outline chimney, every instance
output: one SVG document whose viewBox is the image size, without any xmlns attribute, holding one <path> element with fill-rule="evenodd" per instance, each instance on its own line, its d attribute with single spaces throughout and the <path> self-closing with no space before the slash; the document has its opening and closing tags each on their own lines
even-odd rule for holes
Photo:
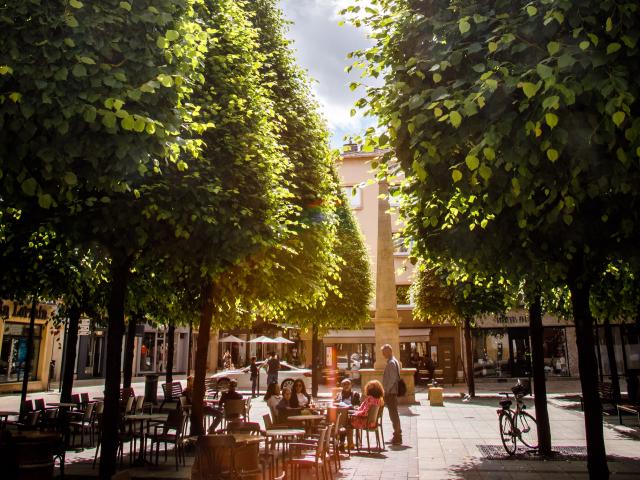
<svg viewBox="0 0 640 480">
<path fill-rule="evenodd" d="M 343 152 L 345 153 L 354 152 L 358 152 L 358 146 L 357 144 L 353 142 L 353 138 L 349 136 L 348 142 L 343 145 Z"/>
</svg>

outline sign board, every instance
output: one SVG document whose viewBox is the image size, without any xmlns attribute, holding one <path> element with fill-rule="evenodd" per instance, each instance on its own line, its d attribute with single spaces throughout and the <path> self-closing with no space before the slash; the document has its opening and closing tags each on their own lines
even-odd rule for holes
<svg viewBox="0 0 640 480">
<path fill-rule="evenodd" d="M 81 336 L 85 336 L 90 335 L 90 319 L 82 319 L 79 324 L 78 331 L 78 335 Z"/>
</svg>

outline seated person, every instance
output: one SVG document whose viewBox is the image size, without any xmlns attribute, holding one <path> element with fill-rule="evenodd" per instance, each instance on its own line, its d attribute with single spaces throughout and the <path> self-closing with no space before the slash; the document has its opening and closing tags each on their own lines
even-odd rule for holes
<svg viewBox="0 0 640 480">
<path fill-rule="evenodd" d="M 308 408 L 311 402 L 311 396 L 306 392 L 306 388 L 304 382 L 299 379 L 294 382 L 293 387 L 293 392 L 291 400 L 291 407 L 300 408 Z"/>
<path fill-rule="evenodd" d="M 360 395 L 352 390 L 352 384 L 351 380 L 345 378 L 341 383 L 342 390 L 337 394 L 334 400 L 340 406 L 358 406 L 360 403 Z"/>
<path fill-rule="evenodd" d="M 243 400 L 243 395 L 236 391 L 237 385 L 237 381 L 233 379 L 230 381 L 228 390 L 222 393 L 217 406 L 209 406 L 205 408 L 205 413 L 213 417 L 213 421 L 209 429 L 209 433 L 214 433 L 224 417 L 224 407 L 226 402 L 230 400 Z"/>
<path fill-rule="evenodd" d="M 267 391 L 264 397 L 265 402 L 269 408 L 272 418 L 277 419 L 278 416 L 277 411 L 277 406 L 283 397 L 280 394 L 280 388 L 277 383 L 273 383 L 268 386 Z"/>
<path fill-rule="evenodd" d="M 277 414 L 277 423 L 285 423 L 289 415 L 295 415 L 300 409 L 296 407 L 292 407 L 292 392 L 290 388 L 286 387 L 282 390 L 282 398 L 276 407 Z"/>
<path fill-rule="evenodd" d="M 377 422 L 377 418 L 373 420 L 372 424 L 367 425 L 369 410 L 374 406 L 380 406 L 384 404 L 383 398 L 384 390 L 381 383 L 376 380 L 371 380 L 365 385 L 364 392 L 365 397 L 358 409 L 353 413 L 349 420 L 347 427 L 349 449 L 353 448 L 353 429 L 361 429 L 369 427 L 370 428 L 374 427 Z"/>
</svg>

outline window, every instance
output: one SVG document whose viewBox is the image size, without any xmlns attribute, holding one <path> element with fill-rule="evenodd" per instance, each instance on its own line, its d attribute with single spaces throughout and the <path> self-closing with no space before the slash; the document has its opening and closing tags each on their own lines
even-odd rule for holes
<svg viewBox="0 0 640 480">
<path fill-rule="evenodd" d="M 344 194 L 348 201 L 351 208 L 354 209 L 358 209 L 362 208 L 362 191 L 361 187 L 357 186 L 346 186 L 342 188 Z"/>
<path fill-rule="evenodd" d="M 410 285 L 396 285 L 396 293 L 397 301 L 398 305 L 412 305 L 412 301 L 410 291 Z"/>
<path fill-rule="evenodd" d="M 0 350 L 0 382 L 16 382 L 20 381 L 24 378 L 28 351 L 27 349 L 29 325 L 20 323 L 6 322 L 4 325 L 4 333 Z M 42 325 L 34 325 L 33 348 L 31 357 L 30 380 L 36 380 L 37 376 L 37 370 L 39 358 L 42 329 Z"/>
<path fill-rule="evenodd" d="M 400 198 L 400 186 L 396 185 L 394 185 L 389 187 L 389 194 L 388 199 L 390 207 L 398 208 L 399 207 L 401 202 Z"/>
<path fill-rule="evenodd" d="M 397 235 L 394 235 L 393 241 L 394 251 L 394 255 L 408 255 L 411 249 L 411 245 L 410 242 L 407 242 L 405 237 Z"/>
</svg>

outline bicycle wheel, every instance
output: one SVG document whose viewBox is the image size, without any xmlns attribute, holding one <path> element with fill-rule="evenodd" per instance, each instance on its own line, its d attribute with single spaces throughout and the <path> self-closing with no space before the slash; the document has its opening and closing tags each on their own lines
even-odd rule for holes
<svg viewBox="0 0 640 480">
<path fill-rule="evenodd" d="M 519 434 L 520 439 L 524 445 L 532 449 L 538 449 L 538 437 L 537 422 L 535 418 L 527 412 L 520 412 L 515 418 L 515 425 L 519 430 L 520 436 Z"/>
<path fill-rule="evenodd" d="M 516 437 L 513 432 L 513 422 L 511 416 L 507 413 L 499 413 L 499 421 L 500 433 L 502 442 L 505 449 L 509 455 L 514 455 L 516 450 Z"/>
</svg>

